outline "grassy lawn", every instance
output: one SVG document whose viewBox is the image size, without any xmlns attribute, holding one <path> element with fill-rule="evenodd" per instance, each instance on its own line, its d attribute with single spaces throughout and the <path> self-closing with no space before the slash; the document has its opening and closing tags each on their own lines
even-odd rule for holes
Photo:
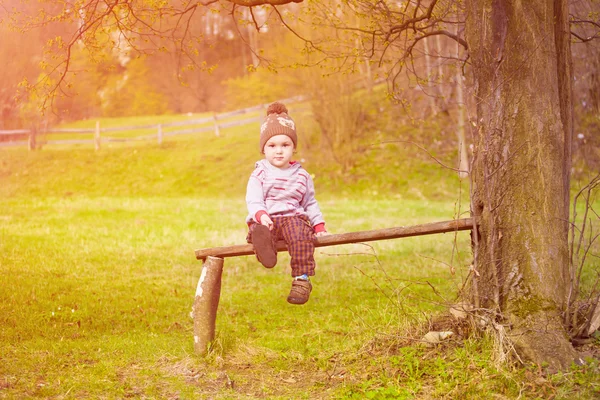
<svg viewBox="0 0 600 400">
<path fill-rule="evenodd" d="M 428 236 L 316 249 L 317 270 L 312 297 L 306 306 L 291 306 L 285 300 L 290 287 L 289 257 L 281 252 L 278 267 L 267 271 L 252 256 L 226 259 L 217 324 L 217 335 L 211 352 L 205 357 L 194 355 L 190 312 L 202 264 L 194 258 L 194 249 L 243 243 L 246 235 L 244 193 L 245 183 L 259 152 L 255 148 L 257 127 L 227 131 L 219 138 L 209 135 L 169 141 L 160 146 L 134 144 L 95 151 L 83 146 L 48 148 L 36 152 L 14 149 L 0 151 L 0 398 L 37 398 L 80 399 L 84 398 L 227 399 L 401 398 L 430 399 L 594 398 L 600 394 L 597 363 L 549 377 L 534 368 L 514 368 L 493 362 L 494 341 L 486 338 L 462 340 L 460 334 L 435 348 L 419 344 L 433 313 L 443 312 L 455 299 L 471 261 L 468 232 Z M 454 219 L 468 208 L 464 202 L 465 189 L 448 173 L 407 157 L 390 172 L 387 164 L 370 166 L 374 174 L 387 176 L 387 183 L 370 185 L 368 178 L 337 188 L 319 166 L 323 160 L 299 153 L 314 174 L 321 206 L 331 233 L 406 225 Z M 395 178 L 397 192 L 385 191 Z"/>
</svg>

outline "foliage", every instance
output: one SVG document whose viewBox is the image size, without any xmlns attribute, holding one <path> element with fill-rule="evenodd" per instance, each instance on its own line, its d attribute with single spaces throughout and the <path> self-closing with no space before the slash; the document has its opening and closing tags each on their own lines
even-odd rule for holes
<svg viewBox="0 0 600 400">
<path fill-rule="evenodd" d="M 168 112 L 166 98 L 155 89 L 151 83 L 145 79 L 150 69 L 145 64 L 143 59 L 135 59 L 128 62 L 126 72 L 123 74 L 113 75 L 105 87 L 101 97 L 102 98 L 103 114 L 109 116 L 148 115 L 159 115 Z"/>
<path fill-rule="evenodd" d="M 30 81 L 35 81 L 40 72 L 34 57 L 23 57 L 23 53 L 29 52 L 34 53 L 41 51 L 41 44 L 29 41 L 22 35 L 16 32 L 10 31 L 4 24 L 0 23 L 0 35 L 3 39 L 0 48 L 0 57 L 3 61 L 3 67 L 0 72 L 0 129 L 13 129 L 23 126 L 19 116 L 19 105 L 17 101 L 19 92 L 19 83 L 26 79 Z"/>
<path fill-rule="evenodd" d="M 348 87 L 351 83 L 347 76 L 337 75 L 319 79 L 313 78 L 314 73 L 308 73 L 306 81 L 314 83 L 307 87 L 314 119 L 318 126 L 318 140 L 313 140 L 309 142 L 312 151 L 319 151 L 323 154 L 331 154 L 331 158 L 340 166 L 344 174 L 356 163 L 356 154 L 361 154 L 365 152 L 365 147 L 376 141 L 371 132 L 376 132 L 378 103 L 386 102 L 379 92 L 379 96 L 363 91 L 356 93 Z"/>
<path fill-rule="evenodd" d="M 41 1 L 38 6 L 30 2 L 14 2 L 10 0 L 0 10 L 0 28 L 7 42 L 21 43 L 17 52 L 5 43 L 2 49 L 5 59 L 11 60 L 1 98 L 3 110 L 13 110 L 12 100 L 16 95 L 25 102 L 29 95 L 42 99 L 40 111 L 49 114 L 57 114 L 63 121 L 102 115 L 98 103 L 107 101 L 106 94 L 116 95 L 124 85 L 122 77 L 135 76 L 138 95 L 119 93 L 117 101 L 125 99 L 139 104 L 128 111 L 115 105 L 115 100 L 103 109 L 123 115 L 160 113 L 159 107 L 179 112 L 222 110 L 224 101 L 222 81 L 243 75 L 250 59 L 250 50 L 243 33 L 229 17 L 232 9 L 194 5 L 186 10 L 178 9 L 177 5 L 158 2 L 133 2 L 109 4 L 87 1 L 78 5 L 78 12 L 74 13 L 72 4 Z M 22 90 L 17 94 L 15 84 L 22 81 Z M 45 76 L 43 80 L 35 80 L 42 71 Z M 146 64 L 147 70 L 141 75 L 142 63 Z M 138 58 L 146 56 L 143 62 Z"/>
<path fill-rule="evenodd" d="M 39 113 L 39 109 L 43 103 L 44 99 L 39 97 L 37 94 L 33 93 L 28 97 L 27 101 L 23 101 L 20 105 L 19 110 L 19 116 L 22 121 L 27 121 L 27 129 L 34 129 L 39 130 L 42 124 L 42 117 Z M 45 74 L 41 74 L 40 81 L 47 85 L 52 85 L 48 78 Z"/>
<path fill-rule="evenodd" d="M 291 91 L 281 79 L 278 79 L 279 75 L 263 68 L 259 68 L 243 76 L 226 80 L 225 83 L 227 103 L 230 108 L 235 109 L 250 107 L 260 104 L 266 104 L 274 101 L 280 99 L 292 97 L 295 93 Z"/>
</svg>

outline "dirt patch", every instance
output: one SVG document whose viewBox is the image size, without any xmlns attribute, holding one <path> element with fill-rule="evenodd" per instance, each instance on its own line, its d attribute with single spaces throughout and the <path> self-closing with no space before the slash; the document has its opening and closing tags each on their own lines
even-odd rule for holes
<svg viewBox="0 0 600 400">
<path fill-rule="evenodd" d="M 164 358 L 159 361 L 159 367 L 167 375 L 183 378 L 187 383 L 195 386 L 198 394 L 216 399 L 221 398 L 296 398 L 310 394 L 310 399 L 321 399 L 330 398 L 334 390 L 352 376 L 339 365 L 328 364 L 329 371 L 317 367 L 315 360 L 306 360 L 297 363 L 295 368 L 284 370 L 276 367 L 277 360 L 258 363 L 253 363 L 242 358 L 230 357 L 225 359 L 220 357 L 209 358 L 205 360 L 198 358 L 191 357 L 180 360 L 169 360 Z"/>
</svg>

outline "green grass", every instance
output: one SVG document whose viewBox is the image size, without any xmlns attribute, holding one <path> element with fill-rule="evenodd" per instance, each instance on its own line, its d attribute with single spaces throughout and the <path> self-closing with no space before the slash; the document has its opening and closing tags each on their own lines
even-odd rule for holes
<svg viewBox="0 0 600 400">
<path fill-rule="evenodd" d="M 309 307 L 292 307 L 285 302 L 290 280 L 286 254 L 280 257 L 280 267 L 265 271 L 252 256 L 226 260 L 215 350 L 207 363 L 194 357 L 189 313 L 201 264 L 192 257 L 194 248 L 242 242 L 245 235 L 243 202 L 239 200 L 181 198 L 118 198 L 101 197 L 4 200 L 3 222 L 1 303 L 2 373 L 8 387 L 4 392 L 42 397 L 64 395 L 70 388 L 72 399 L 109 393 L 126 396 L 129 384 L 146 395 L 159 397 L 186 389 L 189 395 L 204 390 L 193 385 L 186 388 L 184 377 L 161 371 L 180 363 L 198 364 L 197 368 L 214 368 L 218 358 L 230 360 L 234 372 L 238 361 L 285 376 L 287 371 L 329 367 L 327 359 L 337 353 L 357 352 L 380 331 L 392 331 L 409 321 L 422 319 L 417 310 L 440 308 L 433 302 L 422 308 L 423 299 L 441 300 L 422 285 L 413 285 L 403 300 L 403 307 L 416 313 L 409 317 L 400 312 L 395 297 L 397 288 L 408 284 L 407 279 L 428 270 L 428 279 L 446 290 L 460 281 L 443 265 L 425 257 L 440 257 L 446 263 L 454 240 L 450 234 L 442 247 L 436 238 L 375 243 L 372 248 L 350 245 L 318 252 L 319 272 L 313 281 L 316 288 Z M 400 205 L 398 201 L 325 201 L 322 205 L 332 229 L 342 231 L 402 224 L 406 219 L 381 216 L 366 222 L 359 217 L 367 206 L 391 213 Z M 438 214 L 420 220 L 451 216 L 452 210 L 437 204 Z M 419 209 L 422 205 L 412 201 L 403 207 Z M 248 379 L 248 384 L 257 396 L 260 392 Z M 333 211 L 341 207 L 347 211 L 343 214 Z M 243 374 L 237 385 L 244 387 Z M 402 263 L 392 261 L 402 255 Z M 422 254 L 409 254 L 416 249 Z"/>
<path fill-rule="evenodd" d="M 491 339 L 461 341 L 458 336 L 435 348 L 418 345 L 430 316 L 453 302 L 467 272 L 471 257 L 468 232 L 322 248 L 315 253 L 318 269 L 310 302 L 304 306 L 291 306 L 285 301 L 290 283 L 288 255 L 280 254 L 278 267 L 267 271 L 251 256 L 225 260 L 216 338 L 209 356 L 199 358 L 193 351 L 191 307 L 202 264 L 194 258 L 194 249 L 243 243 L 246 234 L 244 188 L 254 161 L 258 160 L 256 126 L 225 130 L 220 138 L 210 134 L 177 138 L 162 144 L 120 144 L 96 152 L 88 146 L 49 147 L 33 152 L 20 149 L 0 149 L 0 398 L 107 398 L 206 399 L 423 398 L 592 398 L 599 395 L 598 363 L 549 377 L 534 369 L 518 369 L 494 364 Z M 361 178 L 344 185 L 334 176 L 335 168 L 314 154 L 298 154 L 313 174 L 329 231 L 336 233 L 452 219 L 467 208 L 463 199 L 466 191 L 451 174 L 425 159 L 408 157 L 401 148 L 375 154 Z M 386 168 L 395 153 L 395 169 Z"/>
</svg>

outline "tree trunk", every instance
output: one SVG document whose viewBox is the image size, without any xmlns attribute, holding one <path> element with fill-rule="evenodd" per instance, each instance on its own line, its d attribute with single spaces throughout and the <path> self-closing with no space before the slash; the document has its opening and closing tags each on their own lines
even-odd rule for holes
<svg viewBox="0 0 600 400">
<path fill-rule="evenodd" d="M 459 177 L 463 179 L 469 176 L 469 164 L 465 131 L 465 111 L 462 76 L 458 68 L 455 76 L 456 84 L 457 112 L 457 135 L 459 159 Z"/>
<path fill-rule="evenodd" d="M 473 214 L 479 218 L 479 233 L 475 250 L 475 265 L 480 275 L 471 287 L 473 302 L 489 312 L 490 317 L 507 329 L 509 338 L 521 359 L 558 368 L 567 368 L 576 355 L 567 335 L 563 320 L 569 282 L 568 243 L 567 235 L 569 167 L 572 124 L 571 77 L 570 51 L 568 51 L 567 0 L 525 2 L 512 0 L 468 0 L 465 7 L 468 11 L 466 32 L 474 73 L 477 107 L 477 136 L 473 173 Z"/>
<path fill-rule="evenodd" d="M 438 110 L 433 92 L 432 91 L 432 75 L 431 58 L 428 40 L 427 36 L 423 41 L 425 57 L 427 79 L 426 92 L 427 96 L 429 100 L 431 112 L 435 116 L 438 112 Z"/>
<path fill-rule="evenodd" d="M 465 131 L 465 109 L 463 87 L 463 78 L 460 64 L 457 64 L 455 74 L 457 111 L 458 115 L 457 120 L 457 132 L 459 156 L 459 170 L 460 168 L 459 177 L 462 179 L 466 178 L 469 174 L 469 164 Z M 458 42 L 456 45 L 456 59 L 460 61 L 460 53 L 461 47 Z M 459 34 L 457 26 L 457 36 Z"/>
</svg>

